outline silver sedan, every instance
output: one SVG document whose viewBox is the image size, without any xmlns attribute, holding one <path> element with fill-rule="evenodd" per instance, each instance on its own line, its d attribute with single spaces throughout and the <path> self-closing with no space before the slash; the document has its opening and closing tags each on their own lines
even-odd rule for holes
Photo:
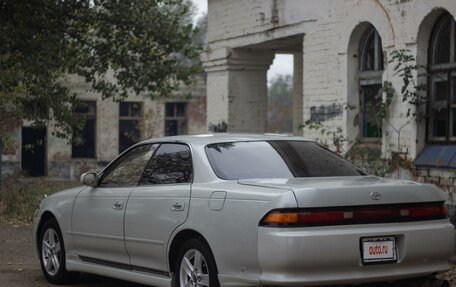
<svg viewBox="0 0 456 287">
<path fill-rule="evenodd" d="M 448 219 L 442 192 L 432 185 L 386 179 L 368 175 L 350 163 L 315 143 L 298 137 L 251 135 L 210 134 L 206 135 L 170 137 L 141 142 L 130 148 L 113 161 L 100 173 L 86 173 L 80 177 L 84 186 L 56 193 L 43 200 L 33 223 L 37 252 L 45 276 L 49 282 L 59 284 L 74 280 L 79 272 L 87 272 L 155 286 L 309 286 L 390 282 L 413 278 L 429 280 L 440 286 L 448 284 L 428 276 L 450 269 L 449 259 L 454 253 L 454 227 Z"/>
</svg>

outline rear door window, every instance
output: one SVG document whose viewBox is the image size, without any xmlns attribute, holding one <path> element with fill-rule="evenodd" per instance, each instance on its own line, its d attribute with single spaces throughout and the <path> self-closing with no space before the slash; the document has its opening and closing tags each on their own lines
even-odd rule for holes
<svg viewBox="0 0 456 287">
<path fill-rule="evenodd" d="M 193 173 L 192 166 L 192 161 L 190 149 L 186 144 L 166 144 L 161 144 L 155 153 L 147 166 L 141 179 L 140 184 L 163 184 L 186 183 L 191 183 Z"/>
</svg>

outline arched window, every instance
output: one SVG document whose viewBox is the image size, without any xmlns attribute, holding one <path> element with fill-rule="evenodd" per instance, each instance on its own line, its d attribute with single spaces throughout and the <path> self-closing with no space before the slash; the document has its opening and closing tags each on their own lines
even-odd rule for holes
<svg viewBox="0 0 456 287">
<path fill-rule="evenodd" d="M 430 84 L 428 96 L 429 103 L 428 142 L 456 142 L 456 91 L 455 87 L 456 81 L 456 47 L 455 42 L 456 38 L 455 25 L 455 20 L 449 13 L 445 13 L 440 17 L 435 26 L 431 37 L 430 46 L 429 72 L 430 76 L 429 81 Z"/>
<path fill-rule="evenodd" d="M 382 85 L 383 63 L 383 56 L 381 39 L 376 29 L 372 26 L 370 26 L 363 35 L 360 46 L 359 56 L 359 69 L 358 76 L 360 88 L 360 120 L 361 136 L 363 140 L 373 139 L 377 139 L 381 137 L 382 133 L 380 120 L 376 116 L 382 101 L 382 95 L 381 91 Z"/>
</svg>

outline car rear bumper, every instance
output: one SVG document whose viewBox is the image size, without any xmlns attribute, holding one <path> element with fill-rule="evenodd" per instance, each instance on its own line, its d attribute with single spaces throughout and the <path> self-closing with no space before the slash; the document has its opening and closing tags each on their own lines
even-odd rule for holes
<svg viewBox="0 0 456 287">
<path fill-rule="evenodd" d="M 424 276 L 445 271 L 450 268 L 449 259 L 454 255 L 455 235 L 454 226 L 447 220 L 434 220 L 432 221 L 380 224 L 335 226 L 303 228 L 281 228 L 259 227 L 258 238 L 259 260 L 262 272 L 260 279 L 263 285 L 285 286 L 302 285 L 307 286 L 341 284 L 351 284 L 388 281 Z M 363 264 L 361 257 L 360 240 L 364 237 L 375 237 L 392 236 L 396 237 L 397 255 L 397 263 L 367 265 Z"/>
</svg>

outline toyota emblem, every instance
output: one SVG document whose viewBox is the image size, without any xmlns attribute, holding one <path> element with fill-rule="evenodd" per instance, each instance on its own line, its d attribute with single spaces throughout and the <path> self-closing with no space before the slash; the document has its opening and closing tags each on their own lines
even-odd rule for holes
<svg viewBox="0 0 456 287">
<path fill-rule="evenodd" d="M 381 198 L 381 194 L 379 192 L 375 192 L 375 191 L 371 193 L 370 196 L 373 200 L 380 200 Z"/>
</svg>

